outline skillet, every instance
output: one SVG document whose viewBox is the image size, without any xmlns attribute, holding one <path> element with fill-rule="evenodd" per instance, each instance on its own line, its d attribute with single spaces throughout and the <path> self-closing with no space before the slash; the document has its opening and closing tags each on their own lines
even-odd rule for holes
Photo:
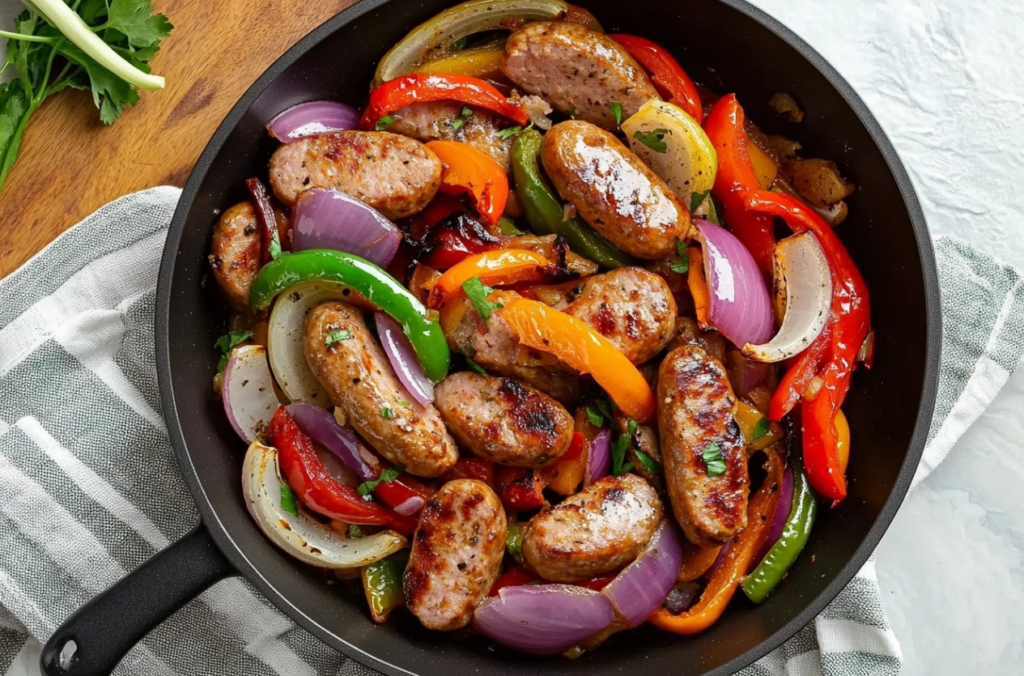
<svg viewBox="0 0 1024 676">
<path fill-rule="evenodd" d="M 208 144 L 185 187 L 168 234 L 160 270 L 156 316 L 157 364 L 164 416 L 179 464 L 203 518 L 193 531 L 72 615 L 44 647 L 41 663 L 45 675 L 92 676 L 109 673 L 139 639 L 194 596 L 225 576 L 243 575 L 284 612 L 335 649 L 389 675 L 447 676 L 454 673 L 605 676 L 643 669 L 686 676 L 723 676 L 741 669 L 783 643 L 816 616 L 852 578 L 873 551 L 902 502 L 923 450 L 936 396 L 941 332 L 937 273 L 926 224 L 907 173 L 877 122 L 845 80 L 803 41 L 772 18 L 741 0 L 646 0 L 642 4 L 597 0 L 582 0 L 608 30 L 642 35 L 669 48 L 697 82 L 721 93 L 736 91 L 748 114 L 770 133 L 781 133 L 802 142 L 806 156 L 834 159 L 859 189 L 849 201 L 851 215 L 838 231 L 871 289 L 877 343 L 874 369 L 858 371 L 844 409 L 851 425 L 854 450 L 849 470 L 849 495 L 836 509 L 823 509 L 805 551 L 781 586 L 759 607 L 739 597 L 717 624 L 697 637 L 686 638 L 643 627 L 575 660 L 534 658 L 498 648 L 485 639 L 427 632 L 408 613 L 379 628 L 370 622 L 360 594 L 325 582 L 316 572 L 293 561 L 264 538 L 246 511 L 240 480 L 244 451 L 210 386 L 217 358 L 211 346 L 225 330 L 225 310 L 207 277 L 206 253 L 218 211 L 246 198 L 244 178 L 264 174 L 275 144 L 263 127 L 277 113 L 304 100 L 331 99 L 362 105 L 378 59 L 411 28 L 452 4 L 454 0 L 364 0 L 315 29 L 270 67 L 231 110 Z M 807 114 L 799 126 L 781 122 L 766 104 L 777 91 L 793 94 Z"/>
</svg>

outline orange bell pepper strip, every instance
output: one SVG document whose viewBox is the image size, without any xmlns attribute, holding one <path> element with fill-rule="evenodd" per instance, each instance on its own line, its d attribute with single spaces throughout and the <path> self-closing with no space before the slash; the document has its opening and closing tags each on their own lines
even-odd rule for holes
<svg viewBox="0 0 1024 676">
<path fill-rule="evenodd" d="M 692 582 L 703 576 L 712 566 L 721 552 L 722 546 L 710 547 L 699 547 L 685 540 L 683 544 L 683 559 L 677 578 L 677 582 Z"/>
<path fill-rule="evenodd" d="M 712 572 L 699 601 L 687 611 L 676 616 L 664 608 L 660 608 L 647 620 L 658 627 L 677 634 L 690 635 L 699 633 L 709 628 L 720 618 L 753 562 L 753 558 L 760 549 L 770 530 L 782 483 L 785 464 L 783 457 L 773 446 L 766 450 L 768 459 L 767 466 L 767 475 L 761 487 L 751 499 L 748 508 L 747 527 L 734 538 L 723 558 Z"/>
<path fill-rule="evenodd" d="M 703 110 L 697 88 L 677 60 L 663 48 L 650 40 L 636 36 L 624 34 L 608 35 L 625 48 L 630 55 L 646 70 L 650 73 L 652 82 L 659 93 L 668 102 L 680 108 L 699 123 L 703 118 Z"/>
<path fill-rule="evenodd" d="M 688 252 L 689 267 L 687 274 L 687 282 L 693 298 L 695 309 L 695 314 L 701 328 L 709 328 L 710 304 L 710 292 L 704 275 L 703 256 L 702 250 L 698 247 L 689 247 Z"/>
<path fill-rule="evenodd" d="M 448 269 L 436 282 L 429 299 L 429 307 L 436 309 L 440 306 L 445 298 L 455 293 L 461 292 L 462 285 L 467 281 L 477 276 L 484 285 L 508 285 L 525 281 L 540 281 L 544 277 L 537 271 L 540 267 L 550 265 L 549 260 L 540 254 L 527 250 L 496 250 L 470 256 Z"/>
<path fill-rule="evenodd" d="M 645 378 L 617 347 L 583 321 L 536 301 L 520 298 L 509 302 L 500 312 L 501 316 L 521 342 L 528 347 L 552 354 L 581 373 L 589 373 L 626 415 L 642 424 L 650 424 L 655 420 L 656 406 L 654 394 Z"/>
<path fill-rule="evenodd" d="M 445 193 L 455 195 L 468 194 L 480 216 L 490 225 L 496 225 L 504 211 L 509 195 L 509 184 L 506 172 L 494 159 L 466 143 L 451 141 L 432 141 L 425 145 L 441 159 L 443 167 L 440 190 Z"/>
</svg>

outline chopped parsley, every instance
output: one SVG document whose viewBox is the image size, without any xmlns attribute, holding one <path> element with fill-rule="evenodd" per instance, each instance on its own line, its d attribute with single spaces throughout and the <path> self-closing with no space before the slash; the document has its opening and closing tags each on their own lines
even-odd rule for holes
<svg viewBox="0 0 1024 676">
<path fill-rule="evenodd" d="M 770 433 L 770 421 L 765 417 L 761 417 L 756 424 L 753 431 L 753 439 L 756 440 L 760 439 Z"/>
<path fill-rule="evenodd" d="M 695 212 L 703 203 L 711 191 L 704 191 L 702 192 L 694 192 L 691 194 L 690 209 L 691 212 Z"/>
<path fill-rule="evenodd" d="M 218 371 L 223 371 L 226 367 L 231 353 L 233 349 L 250 338 L 255 334 L 250 330 L 238 330 L 229 333 L 220 337 L 215 343 L 215 347 L 221 351 L 221 357 L 218 363 Z"/>
<path fill-rule="evenodd" d="M 691 194 L 690 209 L 691 213 L 696 212 L 707 200 L 707 206 L 706 213 L 704 217 L 709 222 L 716 225 L 721 225 L 718 216 L 714 198 L 710 195 L 710 191 L 704 191 L 702 192 L 695 192 Z"/>
<path fill-rule="evenodd" d="M 473 115 L 473 110 L 467 106 L 463 106 L 458 117 L 452 120 L 450 124 L 453 131 L 459 131 L 465 123 L 465 119 Z"/>
<path fill-rule="evenodd" d="M 271 258 L 276 259 L 281 255 L 282 251 L 279 234 L 277 228 L 273 228 L 272 237 L 268 247 Z"/>
<path fill-rule="evenodd" d="M 586 415 L 590 424 L 596 427 L 600 427 L 603 425 L 604 419 L 602 415 L 592 406 L 588 406 L 586 409 Z"/>
<path fill-rule="evenodd" d="M 353 524 L 349 524 L 347 534 L 349 538 L 354 539 L 362 538 L 365 535 L 359 525 Z"/>
<path fill-rule="evenodd" d="M 375 131 L 383 131 L 395 121 L 395 117 L 388 115 L 378 120 L 374 128 Z"/>
<path fill-rule="evenodd" d="M 400 406 L 405 407 L 410 407 L 411 405 L 410 401 L 404 400 L 400 400 L 397 402 Z"/>
<path fill-rule="evenodd" d="M 659 128 L 647 133 L 636 131 L 633 138 L 639 141 L 654 151 L 660 153 L 665 153 L 667 150 L 667 144 L 664 140 L 665 136 L 670 133 L 668 129 Z"/>
<path fill-rule="evenodd" d="M 649 475 L 655 475 L 659 473 L 660 469 L 657 463 L 646 454 L 639 450 L 634 450 L 637 460 L 641 463 Z"/>
<path fill-rule="evenodd" d="M 622 121 L 622 107 L 620 103 L 616 102 L 608 103 L 608 106 L 616 122 L 616 126 L 620 128 Z"/>
<path fill-rule="evenodd" d="M 681 274 L 686 274 L 689 269 L 689 254 L 685 249 L 681 255 L 670 263 L 670 268 L 674 273 Z"/>
<path fill-rule="evenodd" d="M 483 284 L 479 277 L 473 277 L 462 284 L 462 288 L 470 302 L 477 311 L 485 320 L 489 319 L 494 309 L 501 309 L 501 305 L 490 302 L 486 297 L 495 291 L 494 289 Z"/>
<path fill-rule="evenodd" d="M 357 493 L 362 497 L 367 500 L 371 499 L 372 494 L 380 483 L 388 483 L 396 479 L 400 473 L 404 471 L 404 466 L 400 463 L 385 470 L 375 479 L 360 484 L 357 488 Z"/>
<path fill-rule="evenodd" d="M 627 432 L 621 436 L 611 444 L 612 467 L 611 472 L 615 477 L 633 470 L 633 465 L 625 460 L 625 454 L 630 445 L 638 427 L 638 423 L 631 419 L 627 426 Z"/>
<path fill-rule="evenodd" d="M 469 369 L 481 375 L 486 376 L 488 375 L 486 371 L 476 362 L 470 358 L 466 357 L 465 360 Z"/>
<path fill-rule="evenodd" d="M 721 453 L 721 450 L 717 443 L 712 442 L 703 450 L 702 457 L 707 469 L 707 475 L 711 478 L 725 473 L 727 469 L 725 462 Z"/>
<path fill-rule="evenodd" d="M 348 340 L 353 337 L 353 333 L 348 330 L 337 330 L 329 332 L 323 343 L 327 346 L 333 345 L 335 343 Z"/>
<path fill-rule="evenodd" d="M 525 129 L 520 126 L 515 126 L 507 128 L 498 132 L 500 138 L 503 142 L 519 134 L 524 131 L 528 131 L 534 127 L 534 123 L 531 121 Z"/>
<path fill-rule="evenodd" d="M 603 427 L 605 420 L 611 421 L 613 418 L 609 402 L 605 399 L 595 399 L 593 403 L 587 407 L 585 411 L 589 422 L 596 427 Z"/>
<path fill-rule="evenodd" d="M 449 49 L 453 52 L 457 52 L 465 49 L 467 45 L 468 41 L 468 36 L 464 36 L 453 42 Z"/>
<path fill-rule="evenodd" d="M 280 485 L 280 505 L 282 510 L 296 517 L 299 515 L 297 505 L 297 497 L 287 484 L 282 482 Z"/>
<path fill-rule="evenodd" d="M 387 407 L 382 408 L 380 413 L 383 418 L 388 419 L 393 419 L 395 416 L 395 412 L 393 408 Z"/>
</svg>

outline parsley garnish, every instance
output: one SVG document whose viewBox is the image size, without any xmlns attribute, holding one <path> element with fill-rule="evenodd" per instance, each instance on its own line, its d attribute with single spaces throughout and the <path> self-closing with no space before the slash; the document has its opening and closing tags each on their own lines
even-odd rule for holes
<svg viewBox="0 0 1024 676">
<path fill-rule="evenodd" d="M 487 298 L 488 295 L 494 292 L 494 289 L 483 284 L 479 277 L 473 277 L 462 284 L 462 288 L 470 302 L 477 311 L 485 320 L 489 319 L 495 308 L 501 309 L 500 305 L 490 302 Z"/>
<path fill-rule="evenodd" d="M 268 247 L 271 258 L 274 259 L 278 258 L 282 254 L 282 249 L 278 232 L 276 228 L 273 231 L 272 237 Z"/>
<path fill-rule="evenodd" d="M 718 476 L 725 473 L 727 469 L 720 448 L 716 442 L 710 442 L 701 455 L 707 469 L 707 476 L 712 477 Z"/>
<path fill-rule="evenodd" d="M 622 107 L 620 103 L 616 102 L 608 103 L 608 106 L 616 122 L 616 126 L 620 128 L 622 121 Z"/>
<path fill-rule="evenodd" d="M 375 479 L 360 484 L 357 488 L 357 493 L 365 499 L 369 500 L 372 494 L 380 483 L 388 483 L 396 479 L 400 473 L 404 471 L 404 466 L 400 463 L 390 468 L 385 470 Z"/>
<path fill-rule="evenodd" d="M 473 115 L 473 110 L 467 106 L 463 106 L 458 117 L 452 120 L 451 125 L 453 131 L 459 131 L 465 123 L 465 119 Z"/>
<path fill-rule="evenodd" d="M 628 472 L 633 469 L 632 463 L 625 462 L 625 454 L 632 441 L 638 427 L 638 423 L 631 419 L 628 423 L 626 433 L 622 435 L 615 441 L 611 445 L 612 467 L 612 473 L 615 477 Z"/>
<path fill-rule="evenodd" d="M 765 417 L 761 417 L 756 424 L 753 433 L 754 440 L 760 439 L 770 433 L 770 421 Z"/>
<path fill-rule="evenodd" d="M 327 336 L 324 341 L 325 346 L 329 346 L 337 342 L 349 340 L 353 337 L 353 333 L 348 330 L 336 330 L 330 332 Z"/>
<path fill-rule="evenodd" d="M 667 144 L 663 140 L 666 135 L 670 133 L 668 129 L 658 128 L 646 134 L 640 131 L 635 132 L 634 138 L 642 143 L 654 151 L 660 153 L 665 153 L 667 150 Z"/>
<path fill-rule="evenodd" d="M 528 131 L 534 127 L 534 123 L 531 121 L 524 130 L 524 128 L 520 126 L 515 126 L 507 128 L 498 132 L 499 137 L 503 142 L 513 137 L 516 136 L 524 131 Z"/>
<path fill-rule="evenodd" d="M 374 127 L 374 131 L 378 132 L 383 131 L 395 121 L 395 117 L 388 115 L 378 120 Z"/>
<path fill-rule="evenodd" d="M 408 401 L 403 399 L 404 400 L 400 400 L 397 402 L 400 406 L 405 407 L 410 407 L 411 405 L 412 404 Z"/>
<path fill-rule="evenodd" d="M 466 357 L 465 360 L 469 369 L 481 375 L 486 376 L 488 375 L 486 371 L 476 362 L 470 358 Z"/>
<path fill-rule="evenodd" d="M 349 538 L 354 539 L 362 538 L 364 534 L 360 527 L 355 524 L 350 524 L 348 527 L 347 534 Z"/>
<path fill-rule="evenodd" d="M 635 450 L 634 452 L 638 461 L 643 465 L 648 474 L 655 475 L 659 473 L 660 469 L 656 462 L 643 452 L 639 450 Z"/>
<path fill-rule="evenodd" d="M 600 427 L 603 426 L 604 418 L 593 406 L 588 406 L 586 409 L 586 415 L 590 424 L 596 427 Z"/>
<path fill-rule="evenodd" d="M 388 419 L 393 419 L 395 416 L 395 412 L 393 408 L 387 407 L 382 408 L 380 413 L 383 418 Z"/>
<path fill-rule="evenodd" d="M 455 52 L 460 51 L 466 48 L 468 41 L 468 36 L 461 37 L 450 45 L 450 51 Z"/>
<path fill-rule="evenodd" d="M 691 212 L 695 212 L 703 203 L 708 196 L 710 191 L 704 191 L 702 192 L 694 192 L 691 194 L 690 209 Z"/>
<path fill-rule="evenodd" d="M 220 337 L 215 343 L 215 347 L 221 351 L 221 357 L 218 363 L 218 371 L 223 371 L 226 367 L 231 353 L 233 349 L 253 336 L 252 330 L 238 330 L 229 333 Z"/>
<path fill-rule="evenodd" d="M 689 269 L 689 256 L 688 252 L 684 250 L 680 257 L 674 260 L 670 264 L 670 269 L 677 274 L 686 274 Z"/>
<path fill-rule="evenodd" d="M 296 496 L 287 484 L 282 482 L 280 485 L 280 505 L 282 510 L 296 517 L 299 515 L 296 502 L 297 500 Z"/>
<path fill-rule="evenodd" d="M 596 427 L 602 427 L 605 420 L 612 420 L 613 418 L 608 400 L 602 399 L 595 399 L 593 403 L 587 407 L 585 411 L 589 422 Z"/>
</svg>

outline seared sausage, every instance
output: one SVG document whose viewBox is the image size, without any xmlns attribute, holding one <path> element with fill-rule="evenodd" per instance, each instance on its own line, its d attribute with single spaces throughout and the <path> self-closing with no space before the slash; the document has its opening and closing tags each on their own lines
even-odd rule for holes
<svg viewBox="0 0 1024 676">
<path fill-rule="evenodd" d="M 307 361 L 335 405 L 341 409 L 350 423 L 362 437 L 391 462 L 403 464 L 409 473 L 424 477 L 436 477 L 450 469 L 458 459 L 458 451 L 433 405 L 421 406 L 405 391 L 394 373 L 384 352 L 368 330 L 361 311 L 347 303 L 332 301 L 321 304 L 312 310 L 306 318 L 304 344 Z M 325 345 L 327 337 L 336 330 L 349 337 Z"/>
<path fill-rule="evenodd" d="M 677 307 L 670 289 L 660 276 L 638 267 L 625 267 L 588 278 L 574 301 L 564 311 L 588 324 L 619 348 L 632 363 L 639 364 L 647 361 L 660 352 L 672 337 L 675 327 Z"/>
<path fill-rule="evenodd" d="M 555 461 L 568 450 L 573 434 L 573 418 L 561 404 L 539 391 L 512 378 L 488 377 L 469 372 L 460 372 L 447 376 L 435 390 L 435 404 L 448 429 L 462 447 L 481 457 L 502 464 L 519 467 L 540 467 Z"/>
<path fill-rule="evenodd" d="M 499 313 L 493 313 L 486 322 L 465 297 L 447 299 L 440 309 L 440 323 L 451 349 L 473 360 L 490 373 L 520 379 L 564 404 L 572 404 L 579 399 L 579 378 L 555 357 L 521 346 L 515 335 Z M 495 302 L 506 303 L 520 295 L 510 291 L 498 291 L 490 296 Z"/>
<path fill-rule="evenodd" d="M 249 291 L 261 265 L 262 235 L 253 204 L 247 200 L 234 206 L 224 212 L 214 229 L 209 262 L 215 279 L 225 300 L 234 310 L 245 313 L 249 311 Z"/>
<path fill-rule="evenodd" d="M 510 151 L 514 138 L 501 139 L 499 123 L 505 120 L 483 110 L 473 110 L 471 115 L 462 115 L 464 104 L 453 101 L 437 101 L 411 104 L 393 113 L 394 121 L 387 127 L 388 131 L 410 137 L 425 142 L 439 140 L 463 142 L 490 156 L 508 173 L 511 166 Z"/>
<path fill-rule="evenodd" d="M 677 318 L 675 332 L 672 338 L 666 346 L 669 352 L 683 345 L 694 345 L 703 349 L 724 364 L 726 355 L 725 341 L 722 335 L 714 330 L 702 330 L 699 326 L 697 320 L 692 317 L 685 317 L 681 316 Z"/>
<path fill-rule="evenodd" d="M 653 535 L 663 516 L 663 506 L 654 489 L 633 473 L 616 476 L 607 476 L 558 504 L 544 509 L 531 520 L 523 538 L 523 554 L 530 567 L 544 579 L 560 582 L 571 582 L 616 571 L 634 560 Z"/>
<path fill-rule="evenodd" d="M 506 44 L 502 67 L 507 77 L 529 93 L 541 96 L 562 112 L 611 130 L 618 128 L 610 104 L 616 103 L 622 106 L 622 120 L 636 113 L 643 104 L 659 96 L 646 73 L 621 45 L 610 38 L 579 25 L 561 22 L 534 22 L 526 25 L 512 34 Z"/>
<path fill-rule="evenodd" d="M 736 400 L 722 364 L 698 346 L 685 345 L 667 355 L 660 367 L 657 396 L 661 449 L 666 485 L 675 515 L 687 538 L 696 545 L 705 547 L 723 543 L 737 534 L 746 526 L 749 477 L 746 451 L 738 424 L 735 420 Z M 716 449 L 725 465 L 725 472 L 711 477 L 703 455 L 707 452 L 714 454 Z"/>
<path fill-rule="evenodd" d="M 575 206 L 579 214 L 600 233 L 624 251 L 638 258 L 653 260 L 670 256 L 676 252 L 677 240 L 686 237 L 690 227 L 689 213 L 681 207 L 667 185 L 613 135 L 587 122 L 567 121 L 554 126 L 544 137 L 541 155 L 544 167 L 560 195 Z"/>
<path fill-rule="evenodd" d="M 479 480 L 461 479 L 446 483 L 424 506 L 414 537 L 403 585 L 406 605 L 426 628 L 442 631 L 458 629 L 467 625 L 475 608 L 485 597 L 499 575 L 507 534 L 507 521 L 499 499 L 487 484 Z"/>
<path fill-rule="evenodd" d="M 419 142 L 399 135 L 379 132 L 347 131 L 309 136 L 279 147 L 270 159 L 270 183 L 278 199 L 290 207 L 302 191 L 311 188 L 333 188 L 359 199 L 393 220 L 409 216 L 423 209 L 435 195 L 440 185 L 441 163 L 435 154 Z"/>
</svg>

